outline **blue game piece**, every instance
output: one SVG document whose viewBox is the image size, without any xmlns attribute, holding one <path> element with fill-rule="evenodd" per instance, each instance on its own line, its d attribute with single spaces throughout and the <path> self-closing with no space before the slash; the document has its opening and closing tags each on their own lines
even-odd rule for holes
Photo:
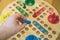
<svg viewBox="0 0 60 40">
<path fill-rule="evenodd" d="M 31 24 L 31 21 L 29 20 L 22 20 L 23 23 Z"/>
</svg>

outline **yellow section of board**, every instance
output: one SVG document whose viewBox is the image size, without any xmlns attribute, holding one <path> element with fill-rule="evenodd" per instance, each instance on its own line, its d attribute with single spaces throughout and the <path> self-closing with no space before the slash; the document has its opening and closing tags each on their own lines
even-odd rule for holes
<svg viewBox="0 0 60 40">
<path fill-rule="evenodd" d="M 6 13 L 3 15 L 1 15 L 0 20 L 0 22 L 4 22 L 4 21 L 7 17 L 11 15 L 10 13 Z"/>
</svg>

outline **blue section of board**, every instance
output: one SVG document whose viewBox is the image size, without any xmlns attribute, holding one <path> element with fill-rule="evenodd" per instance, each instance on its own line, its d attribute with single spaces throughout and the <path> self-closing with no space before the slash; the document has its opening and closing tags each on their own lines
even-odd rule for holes
<svg viewBox="0 0 60 40">
<path fill-rule="evenodd" d="M 48 32 L 45 28 L 44 30 L 42 30 L 43 33 Z"/>
<path fill-rule="evenodd" d="M 38 28 L 42 33 L 48 32 L 45 28 L 36 21 L 32 21 L 35 22 L 34 25 L 36 28 L 38 25 Z M 40 30 L 41 29 L 43 28 L 43 30 Z"/>
<path fill-rule="evenodd" d="M 37 22 L 36 21 L 34 25 L 36 26 L 41 25 Z"/>
<path fill-rule="evenodd" d="M 42 27 L 43 28 L 41 25 L 38 27 L 39 31 Z"/>
</svg>

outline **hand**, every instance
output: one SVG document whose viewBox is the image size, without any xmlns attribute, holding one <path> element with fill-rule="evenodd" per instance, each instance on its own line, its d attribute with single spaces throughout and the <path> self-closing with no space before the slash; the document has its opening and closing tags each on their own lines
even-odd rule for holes
<svg viewBox="0 0 60 40">
<path fill-rule="evenodd" d="M 26 24 L 24 23 L 21 25 L 17 23 L 18 18 L 26 19 L 26 18 L 19 14 L 15 14 L 11 16 L 7 18 L 6 18 L 5 22 L 1 25 L 0 32 L 0 39 L 4 40 L 9 37 L 15 34 L 20 31 L 24 28 Z"/>
</svg>

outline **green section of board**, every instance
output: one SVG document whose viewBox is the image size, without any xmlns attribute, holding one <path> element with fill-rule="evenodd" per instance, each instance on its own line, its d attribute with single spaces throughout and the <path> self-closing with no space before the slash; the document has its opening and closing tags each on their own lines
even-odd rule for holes
<svg viewBox="0 0 60 40">
<path fill-rule="evenodd" d="M 20 13 L 26 17 L 28 17 L 28 15 L 23 9 L 18 6 L 16 8 Z"/>
</svg>

